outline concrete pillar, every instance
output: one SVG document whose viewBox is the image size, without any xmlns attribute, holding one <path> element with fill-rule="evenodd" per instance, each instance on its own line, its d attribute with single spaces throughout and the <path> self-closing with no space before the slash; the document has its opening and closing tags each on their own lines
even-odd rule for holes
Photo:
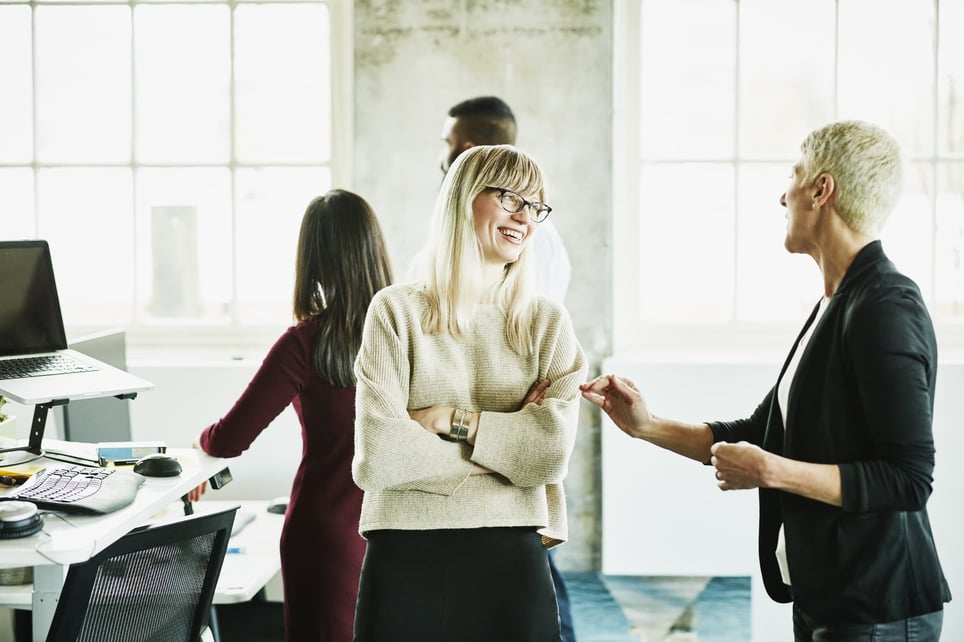
<svg viewBox="0 0 964 642">
<path fill-rule="evenodd" d="M 566 245 L 574 269 L 566 303 L 595 375 L 602 358 L 612 351 L 611 219 L 612 199 L 612 1 L 493 0 L 367 0 L 354 2 L 354 113 L 353 188 L 371 202 L 384 225 L 397 274 L 403 275 L 423 241 L 441 176 L 438 163 L 442 122 L 449 107 L 465 98 L 492 93 L 505 99 L 516 114 L 519 128 L 518 145 L 533 154 L 547 172 L 553 220 Z M 560 549 L 557 559 L 562 569 L 589 571 L 599 568 L 600 517 L 599 416 L 583 403 L 577 444 L 566 483 L 569 510 L 570 542 Z"/>
</svg>

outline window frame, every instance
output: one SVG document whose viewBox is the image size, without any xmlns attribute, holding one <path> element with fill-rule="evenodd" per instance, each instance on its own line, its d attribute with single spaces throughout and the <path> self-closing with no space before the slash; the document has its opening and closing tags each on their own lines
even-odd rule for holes
<svg viewBox="0 0 964 642">
<path fill-rule="evenodd" d="M 245 323 L 234 310 L 230 313 L 226 322 L 214 323 L 207 319 L 176 319 L 145 323 L 138 302 L 138 286 L 135 281 L 129 317 L 115 325 L 126 330 L 128 347 L 133 354 L 167 358 L 171 356 L 244 358 L 260 355 L 288 323 Z M 330 158 L 322 165 L 330 174 L 332 187 L 351 189 L 352 182 L 353 116 L 353 4 L 348 0 L 278 0 L 277 4 L 303 4 L 324 5 L 327 9 L 330 32 L 329 48 L 330 100 Z M 131 171 L 134 189 L 131 204 L 131 214 L 134 218 L 135 234 L 138 196 L 136 172 L 142 168 L 168 167 L 167 163 L 141 162 L 133 154 L 128 162 L 39 162 L 37 154 L 38 107 L 36 97 L 36 32 L 32 37 L 31 72 L 34 76 L 34 96 L 31 102 L 34 145 L 32 161 L 3 163 L 4 167 L 22 167 L 32 172 L 35 209 L 39 200 L 39 172 L 50 169 L 83 167 L 116 168 Z M 70 0 L 67 4 L 83 6 L 127 6 L 133 11 L 135 6 L 162 6 L 168 4 L 200 5 L 205 4 L 227 5 L 232 12 L 238 3 L 233 0 L 191 0 L 184 2 L 161 0 Z M 3 6 L 26 6 L 30 8 L 32 30 L 37 7 L 64 6 L 62 1 L 39 2 L 35 0 L 0 0 Z M 94 325 L 89 322 L 72 323 L 66 319 L 69 339 L 105 330 L 104 325 Z M 231 157 L 224 164 L 203 166 L 227 168 L 232 173 L 251 165 Z M 40 220 L 36 208 L 32 235 L 40 237 Z M 132 146 L 136 151 L 137 135 L 136 124 L 131 132 Z M 176 167 L 191 167 L 190 163 L 176 163 Z M 134 263 L 138 261 L 138 249 L 134 247 Z M 232 267 L 232 280 L 237 278 L 236 268 Z M 132 77 L 136 84 L 136 71 L 131 69 Z M 263 166 L 278 166 L 270 161 Z"/>
<path fill-rule="evenodd" d="M 640 128 L 639 115 L 641 110 L 640 23 L 643 0 L 614 0 L 613 130 L 620 133 L 613 140 L 613 235 L 612 246 L 613 270 L 613 354 L 642 354 L 649 358 L 682 361 L 699 360 L 747 362 L 781 360 L 801 329 L 806 314 L 794 321 L 772 322 L 747 322 L 736 319 L 733 313 L 726 322 L 658 323 L 644 321 L 640 311 L 645 299 L 641 294 L 643 285 L 638 257 L 640 232 L 639 193 L 639 172 L 644 163 L 640 151 Z M 935 320 L 934 324 L 942 361 L 964 361 L 964 321 Z M 932 157 L 906 159 L 937 164 L 939 151 L 935 148 Z M 741 158 L 735 151 L 732 162 L 738 183 Z M 735 120 L 740 118 L 739 104 L 736 105 Z M 736 290 L 734 290 L 732 310 L 736 309 Z M 819 278 L 818 267 L 813 265 L 815 278 Z M 749 163 L 767 160 L 763 159 L 742 160 Z M 735 271 L 735 262 L 724 267 Z M 815 304 L 820 293 L 815 288 L 814 299 Z M 795 159 L 788 159 L 788 171 Z M 782 189 L 781 185 L 773 185 L 772 190 Z M 933 264 L 933 244 L 929 252 Z M 738 75 L 740 70 L 738 62 L 735 71 Z"/>
<path fill-rule="evenodd" d="M 264 349 L 276 339 L 281 328 L 274 325 L 246 324 L 233 320 L 229 326 L 222 325 L 179 323 L 167 325 L 139 323 L 135 320 L 127 329 L 128 345 L 134 354 L 144 358 L 168 359 L 173 356 L 180 358 L 219 359 L 226 357 L 237 359 L 250 359 L 263 357 Z M 330 167 L 332 187 L 351 189 L 353 178 L 353 112 L 354 72 L 353 68 L 354 24 L 353 3 L 348 0 L 278 0 L 284 2 L 324 3 L 329 7 L 331 34 L 331 154 Z M 230 5 L 236 4 L 231 0 L 227 0 Z"/>
</svg>

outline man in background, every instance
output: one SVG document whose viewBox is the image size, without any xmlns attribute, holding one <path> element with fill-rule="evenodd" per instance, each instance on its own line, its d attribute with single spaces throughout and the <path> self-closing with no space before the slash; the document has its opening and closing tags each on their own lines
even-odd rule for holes
<svg viewBox="0 0 964 642">
<path fill-rule="evenodd" d="M 515 145 L 517 127 L 513 112 L 503 100 L 494 96 L 483 96 L 462 101 L 450 109 L 443 125 L 442 133 L 443 147 L 440 157 L 441 172 L 446 173 L 451 163 L 464 151 L 477 145 L 509 144 Z M 538 232 L 535 236 L 534 245 L 537 260 L 536 267 L 538 293 L 563 303 L 570 279 L 571 269 L 569 257 L 562 240 L 550 217 L 539 224 Z"/>
<path fill-rule="evenodd" d="M 510 107 L 500 98 L 493 96 L 482 96 L 462 101 L 449 109 L 442 131 L 443 148 L 440 157 L 440 164 L 443 174 L 447 172 L 452 162 L 464 151 L 477 145 L 515 144 L 517 129 L 516 120 Z M 536 257 L 537 292 L 563 304 L 570 279 L 571 264 L 562 240 L 550 218 L 540 223 L 534 241 Z M 556 567 L 554 559 L 555 549 L 550 549 L 548 559 L 557 598 L 562 642 L 575 642 L 568 592 L 564 580 Z"/>
</svg>

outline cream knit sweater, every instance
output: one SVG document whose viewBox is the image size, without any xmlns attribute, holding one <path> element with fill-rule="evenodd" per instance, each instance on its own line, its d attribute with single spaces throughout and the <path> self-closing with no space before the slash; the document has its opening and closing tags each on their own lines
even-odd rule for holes
<svg viewBox="0 0 964 642">
<path fill-rule="evenodd" d="M 418 530 L 521 526 L 536 526 L 547 546 L 554 546 L 567 538 L 566 508 L 562 483 L 575 440 L 580 396 L 578 386 L 586 378 L 588 366 L 564 307 L 546 298 L 536 299 L 532 352 L 522 356 L 513 351 L 505 337 L 506 314 L 495 305 L 481 305 L 465 334 L 458 339 L 448 334 L 424 334 L 421 324 L 429 303 L 420 285 L 394 285 L 377 293 L 367 314 L 361 348 L 355 363 L 356 389 L 355 447 L 352 471 L 355 482 L 365 491 L 359 532 L 383 529 Z M 443 440 L 410 418 L 407 411 L 437 405 L 481 412 L 475 446 Z M 546 378 L 552 382 L 542 403 L 519 408 L 532 383 Z M 470 475 L 474 462 L 496 474 Z"/>
</svg>

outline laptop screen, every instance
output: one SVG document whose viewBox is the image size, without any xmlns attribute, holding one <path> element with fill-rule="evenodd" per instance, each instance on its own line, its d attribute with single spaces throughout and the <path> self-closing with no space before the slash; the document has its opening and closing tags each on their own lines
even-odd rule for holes
<svg viewBox="0 0 964 642">
<path fill-rule="evenodd" d="M 41 240 L 0 242 L 0 356 L 40 353 L 66 348 L 67 344 L 55 282 L 48 244 Z"/>
</svg>

